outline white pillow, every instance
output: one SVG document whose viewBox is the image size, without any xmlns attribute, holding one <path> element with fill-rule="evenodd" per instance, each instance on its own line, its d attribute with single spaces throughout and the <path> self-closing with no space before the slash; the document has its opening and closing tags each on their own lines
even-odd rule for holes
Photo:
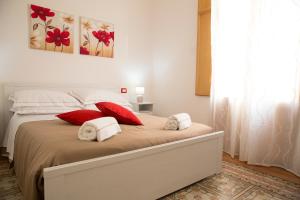
<svg viewBox="0 0 300 200">
<path fill-rule="evenodd" d="M 70 96 L 71 95 L 79 100 L 82 104 L 86 105 L 93 104 L 100 102 L 111 102 L 116 103 L 120 105 L 127 106 L 131 106 L 131 105 L 127 99 L 120 94 L 119 93 L 106 90 L 98 90 L 90 89 L 87 89 L 83 90 L 74 90 L 70 92 Z"/>
<path fill-rule="evenodd" d="M 88 104 L 90 105 L 85 105 L 84 108 L 85 109 L 99 111 L 99 110 L 96 106 L 95 104 Z M 132 112 L 134 112 L 134 110 L 133 110 L 131 105 L 120 105 L 123 107 L 131 111 Z"/>
<path fill-rule="evenodd" d="M 8 98 L 14 102 L 13 107 L 13 108 L 29 106 L 35 107 L 33 106 L 57 106 L 59 107 L 64 106 L 62 107 L 69 106 L 81 106 L 80 102 L 79 102 L 73 97 L 66 93 L 57 91 L 45 90 L 21 90 L 23 91 L 18 91 L 14 93 L 15 94 L 11 96 Z"/>
<path fill-rule="evenodd" d="M 91 110 L 99 111 L 99 110 L 96 106 L 95 104 L 88 104 L 90 105 L 86 105 L 85 104 L 84 109 Z"/>
<path fill-rule="evenodd" d="M 17 108 L 12 108 L 11 111 L 15 113 L 24 115 L 27 114 L 58 114 L 66 112 L 74 111 L 75 110 L 79 110 L 83 108 L 79 107 L 19 107 Z"/>
</svg>

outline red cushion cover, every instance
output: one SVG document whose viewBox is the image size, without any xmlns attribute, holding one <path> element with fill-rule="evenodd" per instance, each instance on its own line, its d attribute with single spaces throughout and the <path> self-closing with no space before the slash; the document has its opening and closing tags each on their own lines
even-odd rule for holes
<svg viewBox="0 0 300 200">
<path fill-rule="evenodd" d="M 73 111 L 60 114 L 56 115 L 59 118 L 65 121 L 75 125 L 82 125 L 84 122 L 98 118 L 104 117 L 103 113 L 99 111 L 91 110 L 75 110 L 77 111 Z"/>
<path fill-rule="evenodd" d="M 114 117 L 120 124 L 135 125 L 143 125 L 139 118 L 133 113 L 129 110 L 117 104 L 110 102 L 100 102 L 94 105 L 106 116 Z"/>
</svg>

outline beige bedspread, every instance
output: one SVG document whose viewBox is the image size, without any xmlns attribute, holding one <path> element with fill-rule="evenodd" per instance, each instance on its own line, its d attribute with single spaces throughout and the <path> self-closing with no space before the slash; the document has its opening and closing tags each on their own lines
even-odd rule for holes
<svg viewBox="0 0 300 200">
<path fill-rule="evenodd" d="M 167 119 L 148 115 L 138 115 L 144 124 L 144 126 L 137 126 L 121 125 L 122 133 L 110 139 L 103 142 L 96 142 L 81 141 L 77 139 L 77 133 L 80 126 L 74 126 L 60 120 L 55 120 L 28 122 L 22 124 L 18 129 L 15 141 L 14 165 L 17 179 L 25 200 L 43 199 L 43 168 L 99 157 L 137 149 L 184 139 L 209 133 L 213 130 L 210 127 L 200 124 L 195 123 L 188 129 L 181 131 L 171 131 L 161 130 Z"/>
</svg>

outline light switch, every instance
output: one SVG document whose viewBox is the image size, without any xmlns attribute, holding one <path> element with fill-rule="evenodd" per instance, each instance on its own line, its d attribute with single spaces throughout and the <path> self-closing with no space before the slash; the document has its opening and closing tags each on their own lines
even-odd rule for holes
<svg viewBox="0 0 300 200">
<path fill-rule="evenodd" d="M 121 88 L 121 93 L 127 93 L 127 88 Z"/>
</svg>

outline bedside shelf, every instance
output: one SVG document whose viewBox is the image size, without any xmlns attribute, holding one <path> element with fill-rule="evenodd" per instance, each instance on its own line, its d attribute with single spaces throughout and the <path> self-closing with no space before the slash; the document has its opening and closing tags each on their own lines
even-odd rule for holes
<svg viewBox="0 0 300 200">
<path fill-rule="evenodd" d="M 135 102 L 131 102 L 131 103 L 133 106 L 135 112 L 143 113 L 152 114 L 153 114 L 153 105 L 155 105 L 151 102 L 140 102 L 142 103 Z"/>
</svg>

